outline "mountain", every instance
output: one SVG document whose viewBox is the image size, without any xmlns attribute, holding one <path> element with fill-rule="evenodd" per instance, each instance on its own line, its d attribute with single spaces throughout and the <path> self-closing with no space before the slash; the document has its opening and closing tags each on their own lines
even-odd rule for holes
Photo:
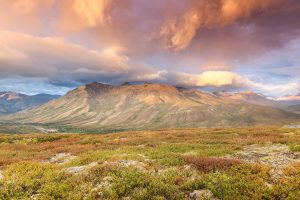
<svg viewBox="0 0 300 200">
<path fill-rule="evenodd" d="M 235 93 L 219 92 L 215 92 L 214 94 L 218 96 L 221 96 L 230 98 L 230 99 L 248 103 L 258 105 L 273 107 L 282 109 L 287 111 L 292 112 L 300 113 L 300 94 L 293 96 L 286 96 L 278 98 L 273 98 L 267 97 L 261 94 L 258 94 L 254 92 L 250 91 L 246 91 L 242 92 Z"/>
<path fill-rule="evenodd" d="M 0 115 L 7 114 L 15 113 L 23 110 L 37 106 L 45 103 L 51 100 L 61 97 L 57 95 L 41 94 L 30 96 L 23 94 L 12 92 L 0 92 Z"/>
<path fill-rule="evenodd" d="M 290 112 L 295 112 L 300 114 L 300 104 L 296 105 L 293 105 L 289 106 L 287 110 L 292 111 Z"/>
<path fill-rule="evenodd" d="M 300 94 L 297 95 L 287 96 L 286 96 L 278 98 L 277 101 L 278 101 L 284 104 L 289 105 L 300 105 Z"/>
<path fill-rule="evenodd" d="M 8 122 L 12 121 L 24 124 L 31 124 L 29 123 L 72 127 L 106 129 L 145 129 L 175 127 L 204 127 L 227 126 L 268 125 L 280 125 L 296 121 L 299 117 L 299 115 L 276 108 L 260 105 L 251 104 L 239 99 L 226 96 L 207 93 L 192 89 L 177 88 L 169 85 L 147 83 L 139 85 L 124 84 L 119 86 L 108 85 L 95 82 L 78 88 L 69 92 L 64 96 L 56 100 L 51 101 L 38 107 L 5 117 L 0 118 L 1 121 Z"/>
<path fill-rule="evenodd" d="M 258 94 L 252 91 L 243 91 L 245 92 L 232 93 L 222 92 L 218 92 L 214 93 L 215 95 L 220 96 L 226 97 L 239 102 L 243 102 L 252 104 L 266 106 L 277 107 L 281 107 L 282 105 L 278 102 L 265 96 L 261 94 Z"/>
</svg>

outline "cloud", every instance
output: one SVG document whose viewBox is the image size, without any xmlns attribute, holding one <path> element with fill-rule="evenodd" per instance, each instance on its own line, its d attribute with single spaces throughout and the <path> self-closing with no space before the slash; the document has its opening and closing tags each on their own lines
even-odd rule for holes
<svg viewBox="0 0 300 200">
<path fill-rule="evenodd" d="M 254 89 L 261 91 L 262 93 L 269 94 L 275 96 L 281 96 L 294 94 L 298 94 L 300 91 L 300 86 L 299 82 L 291 82 L 284 84 L 276 84 L 278 85 L 272 84 L 266 84 L 251 82 L 250 86 Z"/>
<path fill-rule="evenodd" d="M 212 87 L 232 89 L 254 88 L 258 91 L 263 91 L 269 94 L 273 94 L 277 92 L 281 94 L 289 93 L 294 94 L 298 90 L 299 53 L 300 13 L 300 4 L 298 0 L 187 0 L 183 1 L 173 0 L 65 0 L 61 1 L 53 0 L 0 0 L 0 78 L 19 77 L 41 78 L 50 84 L 57 86 L 71 87 L 93 81 L 116 83 L 124 81 L 151 81 L 164 82 L 191 87 Z M 267 79 L 275 74 L 283 74 L 287 76 L 280 81 Z M 249 75 L 269 77 L 265 80 L 252 79 Z M 291 45 L 287 50 L 286 44 Z"/>
<path fill-rule="evenodd" d="M 238 20 L 250 18 L 249 17 L 254 14 L 271 8 L 279 5 L 284 1 L 276 0 L 266 0 L 262 1 L 258 0 L 242 0 L 238 1 L 234 0 L 204 0 L 202 1 L 190 1 L 190 5 L 187 9 L 184 14 L 179 16 L 175 16 L 173 19 L 169 19 L 162 27 L 160 32 L 160 36 L 164 38 L 167 44 L 166 47 L 175 49 L 177 51 L 182 50 L 188 47 L 190 43 L 196 35 L 201 28 L 207 28 L 220 27 L 228 25 L 233 23 Z"/>
<path fill-rule="evenodd" d="M 223 71 L 206 71 L 199 75 L 198 74 L 197 81 L 198 79 L 197 84 L 199 86 L 217 86 L 215 87 L 230 85 L 228 86 L 244 87 L 246 84 L 247 86 L 247 80 L 246 80 L 242 77 L 241 76 L 231 72 Z"/>
<path fill-rule="evenodd" d="M 236 44 L 240 42 L 250 44 L 250 51 L 244 48 L 245 54 L 253 54 L 254 50 L 270 45 L 270 39 L 274 44 L 282 42 L 280 36 L 282 31 L 300 29 L 295 24 L 299 15 L 299 1 L 295 0 L 221 0 L 188 0 L 184 1 L 172 0 L 154 0 L 150 2 L 145 0 L 124 0 L 120 1 L 112 0 L 66 0 L 62 1 L 48 0 L 39 1 L 35 0 L 0 0 L 1 5 L 0 12 L 0 22 L 2 29 L 33 33 L 40 35 L 54 34 L 54 35 L 78 37 L 77 39 L 83 43 L 92 43 L 94 48 L 103 48 L 103 46 L 126 46 L 133 56 L 147 56 L 162 51 L 162 46 L 177 51 L 185 50 L 191 47 L 192 41 L 199 47 L 207 48 L 207 43 L 215 43 L 206 32 L 216 28 L 217 37 L 222 41 L 228 41 L 229 45 Z M 236 37 L 237 29 L 245 26 L 253 29 L 243 36 Z M 257 39 L 256 35 L 267 40 L 254 45 L 252 38 Z M 228 33 L 227 27 L 233 26 L 235 33 Z M 240 47 L 235 45 L 232 51 L 239 52 Z M 214 44 L 211 48 L 216 52 L 219 45 Z M 192 53 L 199 57 L 199 53 L 193 49 Z M 285 20 L 279 24 L 271 21 L 279 21 Z M 297 36 L 286 36 L 286 41 L 291 37 Z"/>
<path fill-rule="evenodd" d="M 116 0 L 67 0 L 59 3 L 60 14 L 60 22 L 63 27 L 67 30 L 72 31 L 78 31 L 91 28 L 97 27 L 101 27 L 106 25 L 110 22 L 111 18 L 111 12 L 115 4 Z"/>
<path fill-rule="evenodd" d="M 109 16 L 106 12 L 113 1 L 107 0 L 101 0 L 97 1 L 91 0 L 75 0 L 73 6 L 73 8 L 78 17 L 82 19 L 88 27 L 93 27 L 99 24 L 103 24 L 107 21 L 109 20 Z"/>
<path fill-rule="evenodd" d="M 251 89 L 268 95 L 274 96 L 278 96 L 290 94 L 298 94 L 300 91 L 300 86 L 299 81 L 293 80 L 287 83 L 281 84 L 277 84 L 258 82 L 252 80 L 246 77 L 233 72 L 225 71 L 206 71 L 200 74 L 191 74 L 179 72 L 175 73 L 164 73 L 165 78 L 164 76 L 163 80 L 168 80 L 168 82 L 173 82 L 175 85 L 189 87 L 206 88 L 208 87 L 217 89 L 234 91 L 245 90 Z"/>
<path fill-rule="evenodd" d="M 91 50 L 76 44 L 69 43 L 63 39 L 59 38 L 41 37 L 37 37 L 13 32 L 1 31 L 0 34 L 0 63 L 1 77 L 10 74 L 25 76 L 29 76 L 48 77 L 54 79 L 64 78 L 79 79 L 86 75 L 98 75 L 101 79 L 101 75 L 110 76 L 118 76 L 128 72 L 130 67 L 129 65 L 130 59 L 121 53 L 121 48 L 117 47 L 111 47 L 100 50 Z"/>
<path fill-rule="evenodd" d="M 16 1 L 12 1 L 12 3 L 11 8 L 14 14 L 21 15 L 27 15 L 38 14 L 39 10 L 48 8 L 52 6 L 54 2 L 54 0 L 45 0 L 41 1 L 31 0 L 14 0 Z"/>
<path fill-rule="evenodd" d="M 211 87 L 209 86 L 218 87 L 222 87 L 227 86 L 237 88 L 244 88 L 248 86 L 248 82 L 250 81 L 241 76 L 237 74 L 227 71 L 206 71 L 200 74 L 191 74 L 179 72 L 177 73 L 171 73 L 170 78 L 172 80 L 178 85 L 184 86 L 201 87 Z"/>
<path fill-rule="evenodd" d="M 138 75 L 130 77 L 129 81 L 135 82 L 136 81 L 141 82 L 154 81 L 165 82 L 169 82 L 168 77 L 167 77 L 169 72 L 165 70 L 158 70 L 160 71 L 155 71 L 151 73 L 151 72 L 149 73 Z"/>
<path fill-rule="evenodd" d="M 280 85 L 276 84 L 265 84 L 253 81 L 241 75 L 228 71 L 205 71 L 199 74 L 186 73 L 179 71 L 171 71 L 147 65 L 142 62 L 133 61 L 130 57 L 126 55 L 126 48 L 116 46 L 112 47 L 107 47 L 101 50 L 88 49 L 77 44 L 71 43 L 61 38 L 40 37 L 36 37 L 25 34 L 5 31 L 0 31 L 0 63 L 1 77 L 4 78 L 17 76 L 31 78 L 42 78 L 44 83 L 46 79 L 49 84 L 71 87 L 94 81 L 117 83 L 125 81 L 149 81 L 160 82 L 182 86 L 203 88 L 208 87 L 235 89 L 246 89 L 251 88 L 271 94 L 276 93 L 284 94 L 288 93 L 293 94 L 299 91 L 299 84 L 294 82 Z"/>
<path fill-rule="evenodd" d="M 0 24 L 1 30 L 20 30 L 32 33 L 37 31 L 41 31 L 44 27 L 44 23 L 50 26 L 47 22 L 51 17 L 43 18 L 46 16 L 51 14 L 55 0 L 43 0 L 39 1 L 35 0 L 13 0 L 9 1 L 5 0 L 0 0 L 1 7 L 0 8 Z"/>
</svg>

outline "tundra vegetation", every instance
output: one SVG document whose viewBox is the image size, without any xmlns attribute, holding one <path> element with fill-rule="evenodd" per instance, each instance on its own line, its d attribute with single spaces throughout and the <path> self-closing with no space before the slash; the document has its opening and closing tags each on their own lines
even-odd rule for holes
<svg viewBox="0 0 300 200">
<path fill-rule="evenodd" d="M 210 191 L 214 196 L 209 199 L 297 199 L 300 195 L 300 129 L 258 127 L 256 128 L 225 128 L 203 129 L 169 129 L 150 131 L 135 131 L 107 134 L 0 134 L 0 199 L 39 199 L 43 200 L 60 199 L 149 199 L 201 199 L 196 191 Z M 260 145 L 264 150 L 270 146 L 272 153 L 259 152 Z M 278 160 L 277 152 L 286 155 L 285 160 Z M 287 146 L 287 152 L 279 152 Z M 255 149 L 254 153 L 246 151 L 251 149 Z M 255 144 L 255 148 L 249 148 Z"/>
</svg>

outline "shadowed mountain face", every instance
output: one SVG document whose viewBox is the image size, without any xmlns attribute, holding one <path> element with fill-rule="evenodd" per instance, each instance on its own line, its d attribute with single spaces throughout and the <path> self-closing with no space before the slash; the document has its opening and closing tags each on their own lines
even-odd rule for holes
<svg viewBox="0 0 300 200">
<path fill-rule="evenodd" d="M 242 98 L 234 98 L 230 95 L 218 95 L 209 93 L 205 93 L 197 90 L 178 88 L 168 85 L 146 83 L 141 85 L 136 85 L 124 84 L 120 86 L 115 86 L 96 83 L 91 83 L 71 91 L 64 96 L 56 100 L 47 103 L 41 106 L 2 118 L 4 121 L 13 121 L 21 123 L 29 123 L 54 124 L 64 126 L 94 128 L 113 129 L 138 129 L 176 127 L 202 127 L 225 126 L 269 125 L 280 125 L 293 122 L 299 118 L 297 114 L 264 105 L 255 105 L 248 102 Z"/>
<path fill-rule="evenodd" d="M 59 97 L 61 97 L 56 95 L 41 94 L 30 96 L 25 95 L 23 94 L 11 92 L 0 92 L 0 115 L 7 114 L 15 113 L 23 110 L 37 106 L 43 104 Z"/>
</svg>

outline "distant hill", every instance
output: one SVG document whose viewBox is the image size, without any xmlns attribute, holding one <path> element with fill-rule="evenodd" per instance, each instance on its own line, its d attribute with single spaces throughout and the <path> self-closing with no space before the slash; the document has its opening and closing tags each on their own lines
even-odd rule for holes
<svg viewBox="0 0 300 200">
<path fill-rule="evenodd" d="M 215 95 L 220 96 L 227 97 L 233 100 L 239 101 L 240 102 L 244 102 L 252 104 L 265 106 L 278 107 L 282 107 L 283 105 L 279 102 L 269 98 L 261 94 L 258 94 L 252 91 L 246 91 L 242 92 L 232 93 L 222 92 L 218 92 L 214 93 Z"/>
<path fill-rule="evenodd" d="M 300 105 L 300 94 L 297 95 L 287 96 L 286 96 L 278 98 L 277 101 L 281 102 L 283 104 L 289 105 L 291 106 L 296 105 Z"/>
<path fill-rule="evenodd" d="M 298 108 L 300 104 L 300 93 L 299 95 L 291 96 L 286 96 L 278 98 L 273 98 L 267 97 L 261 94 L 256 93 L 252 91 L 245 91 L 243 92 L 232 93 L 222 92 L 215 92 L 214 94 L 218 96 L 228 97 L 228 98 L 239 101 L 244 102 L 251 103 L 251 104 L 267 106 L 279 108 L 289 111 L 300 111 L 298 110 L 293 110 L 293 108 Z"/>
<path fill-rule="evenodd" d="M 0 92 L 0 115 L 15 113 L 23 110 L 37 106 L 48 102 L 51 100 L 61 97 L 57 95 L 41 94 L 30 96 L 23 94 L 12 92 Z"/>
<path fill-rule="evenodd" d="M 300 104 L 296 105 L 292 105 L 287 108 L 287 110 L 291 111 L 292 112 L 300 113 Z"/>
<path fill-rule="evenodd" d="M 257 101 L 267 101 L 262 97 L 255 94 L 236 94 L 232 96 L 231 94 L 213 94 L 199 91 L 199 90 L 179 88 L 169 85 L 147 83 L 139 85 L 131 85 L 127 83 L 119 86 L 108 85 L 95 82 L 78 88 L 69 92 L 60 98 L 49 102 L 43 105 L 12 115 L 0 119 L 0 120 L 8 122 L 12 121 L 20 123 L 50 124 L 58 126 L 66 126 L 86 128 L 117 129 L 146 129 L 176 127 L 204 127 L 227 126 L 268 125 L 281 125 L 299 120 L 299 115 L 270 106 L 266 106 L 267 102 L 258 104 Z M 251 96 L 250 101 L 244 98 Z"/>
</svg>

